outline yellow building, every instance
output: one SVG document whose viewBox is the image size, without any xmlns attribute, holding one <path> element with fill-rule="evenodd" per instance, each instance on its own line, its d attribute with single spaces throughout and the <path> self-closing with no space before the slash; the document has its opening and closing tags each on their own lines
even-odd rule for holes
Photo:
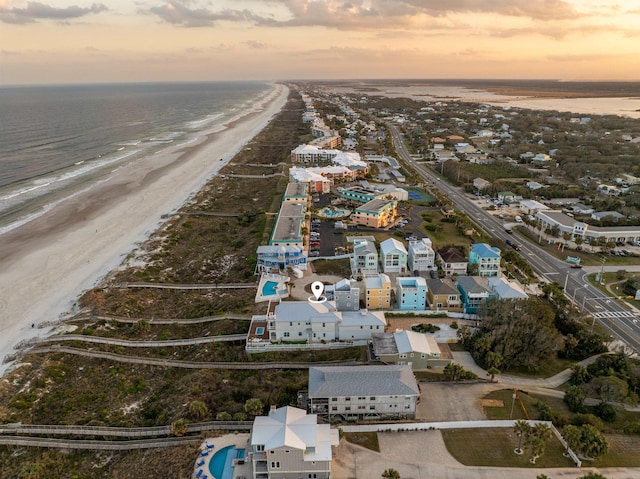
<svg viewBox="0 0 640 479">
<path fill-rule="evenodd" d="M 391 281 L 388 275 L 380 273 L 380 274 L 365 277 L 365 299 L 366 309 L 371 310 L 385 310 L 390 309 L 391 301 Z"/>
<path fill-rule="evenodd" d="M 353 223 L 375 228 L 383 228 L 388 226 L 395 220 L 397 213 L 397 201 L 395 200 L 374 199 L 356 209 L 352 218 Z"/>
</svg>

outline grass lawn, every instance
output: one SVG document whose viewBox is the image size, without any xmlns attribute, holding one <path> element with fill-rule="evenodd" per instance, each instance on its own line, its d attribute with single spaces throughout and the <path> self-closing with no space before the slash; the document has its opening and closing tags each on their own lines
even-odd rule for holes
<svg viewBox="0 0 640 479">
<path fill-rule="evenodd" d="M 527 451 L 521 455 L 514 454 L 514 450 L 518 445 L 518 438 L 511 428 L 481 428 L 483 429 L 443 430 L 442 435 L 446 446 L 450 454 L 457 460 L 463 464 L 469 466 L 512 467 L 528 468 L 539 467 L 571 467 L 575 464 L 569 459 L 563 456 L 564 449 L 558 440 L 554 436 L 548 441 L 545 453 L 537 460 L 535 465 L 530 462 L 531 454 Z"/>
<path fill-rule="evenodd" d="M 350 262 L 348 258 L 344 259 L 328 260 L 318 260 L 312 262 L 316 274 L 323 275 L 334 275 L 346 277 L 350 277 L 351 273 Z"/>
<path fill-rule="evenodd" d="M 584 461 L 583 464 L 586 467 L 640 467 L 640 436 L 634 435 L 612 435 L 605 435 L 609 445 L 609 452 L 604 456 L 594 461 Z"/>
<path fill-rule="evenodd" d="M 380 450 L 378 438 L 378 434 L 375 432 L 362 432 L 360 433 L 344 433 L 345 439 L 349 442 L 366 448 L 376 452 L 380 452 Z"/>
<path fill-rule="evenodd" d="M 571 368 L 575 363 L 575 361 L 566 359 L 562 359 L 555 357 L 551 357 L 541 363 L 539 369 L 535 370 L 530 370 L 526 368 L 513 367 L 506 371 L 504 371 L 505 374 L 535 378 L 544 378 L 552 376 L 568 368 Z"/>
<path fill-rule="evenodd" d="M 483 406 L 488 420 L 505 420 L 512 419 L 516 420 L 525 419 L 537 419 L 537 410 L 535 406 L 537 399 L 522 391 L 517 390 L 517 397 L 514 404 L 513 397 L 513 389 L 504 389 L 491 392 L 482 398 L 485 400 L 491 400 L 496 401 L 496 406 Z M 510 411 L 513 403 L 513 412 Z M 502 404 L 498 405 L 501 400 Z M 528 416 L 525 413 L 526 409 Z"/>
</svg>

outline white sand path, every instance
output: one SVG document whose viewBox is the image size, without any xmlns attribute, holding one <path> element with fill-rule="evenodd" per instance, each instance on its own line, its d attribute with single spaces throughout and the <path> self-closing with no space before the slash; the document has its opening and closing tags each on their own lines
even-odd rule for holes
<svg viewBox="0 0 640 479">
<path fill-rule="evenodd" d="M 60 204 L 43 216 L 12 231 L 0 236 L 0 361 L 14 350 L 14 346 L 24 339 L 51 333 L 51 328 L 32 328 L 32 324 L 55 321 L 72 310 L 79 296 L 120 265 L 137 244 L 145 240 L 162 222 L 162 215 L 174 212 L 199 190 L 284 107 L 288 96 L 288 87 L 274 84 L 273 92 L 225 127 L 203 132 L 196 144 L 176 146 L 121 167 L 107 180 L 90 190 Z M 5 373 L 10 364 L 0 364 L 0 375 Z"/>
</svg>

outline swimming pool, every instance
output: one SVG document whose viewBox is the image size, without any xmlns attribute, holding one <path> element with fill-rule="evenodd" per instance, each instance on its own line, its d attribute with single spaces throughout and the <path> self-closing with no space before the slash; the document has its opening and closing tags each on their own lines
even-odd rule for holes
<svg viewBox="0 0 640 479">
<path fill-rule="evenodd" d="M 255 334 L 258 335 L 263 335 L 265 331 L 265 328 L 263 327 L 256 327 Z"/>
<path fill-rule="evenodd" d="M 330 210 L 328 209 L 324 211 L 324 215 L 328 217 L 339 216 L 345 216 L 345 211 L 343 210 Z"/>
<path fill-rule="evenodd" d="M 245 453 L 245 449 L 238 449 L 234 446 L 227 446 L 217 451 L 212 458 L 209 464 L 209 471 L 214 479 L 232 479 L 233 475 L 233 460 L 237 458 L 241 459 L 244 458 Z"/>
<path fill-rule="evenodd" d="M 277 293 L 277 289 L 278 283 L 274 281 L 266 281 L 263 286 L 262 290 L 262 294 L 263 296 L 267 296 L 276 295 Z"/>
</svg>

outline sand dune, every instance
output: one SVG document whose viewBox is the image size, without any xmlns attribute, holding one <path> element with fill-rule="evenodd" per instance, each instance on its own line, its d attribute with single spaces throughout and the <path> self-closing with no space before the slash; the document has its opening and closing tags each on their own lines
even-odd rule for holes
<svg viewBox="0 0 640 479">
<path fill-rule="evenodd" d="M 161 224 L 161 216 L 175 211 L 212 177 L 283 108 L 289 91 L 284 85 L 274 85 L 274 90 L 265 100 L 219 131 L 203 132 L 201 139 L 187 148 L 174 147 L 120 168 L 107 180 L 88 191 L 63 202 L 45 215 L 10 232 L 0 236 L 0 360 L 12 352 L 15 345 L 24 339 L 50 333 L 51 327 L 37 328 L 39 324 L 56 320 L 73 310 L 77 299 L 84 291 L 94 286 L 111 271 L 119 266 L 136 244 L 146 239 Z M 1 375 L 11 364 L 0 364 Z"/>
</svg>

